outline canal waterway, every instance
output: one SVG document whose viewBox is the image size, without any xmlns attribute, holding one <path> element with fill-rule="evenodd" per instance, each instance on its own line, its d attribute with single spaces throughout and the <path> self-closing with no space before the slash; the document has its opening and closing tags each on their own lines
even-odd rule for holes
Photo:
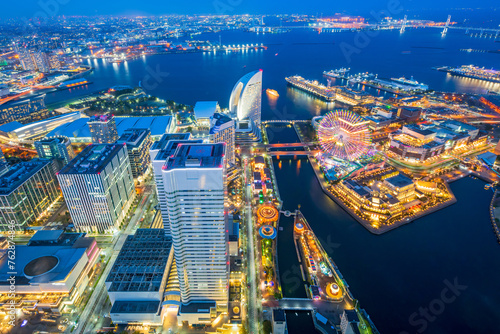
<svg viewBox="0 0 500 334">
<path fill-rule="evenodd" d="M 336 263 L 347 281 L 354 296 L 367 311 L 382 333 L 416 333 L 418 329 L 426 333 L 497 333 L 500 319 L 500 290 L 497 286 L 500 275 L 500 249 L 492 230 L 488 214 L 488 207 L 493 193 L 484 189 L 484 182 L 468 177 L 450 184 L 458 200 L 456 204 L 380 236 L 371 234 L 324 194 L 306 157 L 284 157 L 273 161 L 284 209 L 293 211 L 299 206 L 327 252 Z M 293 225 L 285 221 L 279 223 L 283 230 L 279 232 L 278 251 L 281 278 L 285 297 L 301 297 L 303 288 L 291 289 L 297 286 L 297 256 L 291 243 Z M 431 310 L 427 321 L 424 311 L 430 308 Z"/>
</svg>

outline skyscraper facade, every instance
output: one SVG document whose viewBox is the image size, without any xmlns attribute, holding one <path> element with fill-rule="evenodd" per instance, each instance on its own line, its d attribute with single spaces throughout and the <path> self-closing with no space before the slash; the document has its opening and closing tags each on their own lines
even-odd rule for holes
<svg viewBox="0 0 500 334">
<path fill-rule="evenodd" d="M 111 144 L 116 142 L 119 138 L 115 119 L 113 115 L 102 115 L 98 116 L 92 116 L 88 122 L 89 129 L 91 134 L 93 144 Z"/>
<path fill-rule="evenodd" d="M 27 227 L 37 219 L 57 198 L 60 194 L 58 188 L 53 166 L 51 160 L 41 159 L 34 159 L 27 162 L 22 162 L 13 166 L 5 173 L 0 178 L 0 231 L 5 232 L 12 226 L 11 222 L 15 222 L 14 226 L 17 231 Z"/>
<path fill-rule="evenodd" d="M 226 160 L 228 164 L 233 165 L 235 164 L 235 123 L 233 119 L 224 114 L 220 113 L 214 113 L 210 120 L 210 128 L 209 132 L 210 136 L 210 143 L 226 143 Z"/>
<path fill-rule="evenodd" d="M 158 201 L 162 218 L 164 229 L 166 235 L 171 235 L 170 221 L 167 204 L 167 197 L 163 182 L 163 167 L 169 157 L 173 155 L 180 144 L 195 143 L 202 143 L 202 139 L 194 141 L 189 140 L 190 136 L 190 133 L 167 133 L 169 134 L 164 134 L 160 140 L 153 143 L 150 152 L 150 156 L 152 164 L 156 187 Z"/>
<path fill-rule="evenodd" d="M 262 70 L 254 71 L 243 76 L 234 86 L 230 97 L 229 106 L 230 112 L 235 113 L 238 120 L 243 120 L 250 119 L 256 126 L 260 128 L 261 122 L 262 86 Z"/>
<path fill-rule="evenodd" d="M 126 144 L 132 172 L 134 178 L 144 175 L 151 164 L 150 155 L 150 149 L 152 144 L 151 137 L 151 131 L 148 129 L 132 129 L 134 128 L 125 130 L 118 140 L 117 144 Z"/>
<path fill-rule="evenodd" d="M 120 227 L 134 198 L 135 192 L 131 168 L 125 145 L 113 144 L 102 144 L 100 145 L 89 145 L 74 159 L 67 165 L 61 169 L 57 175 L 61 189 L 74 225 L 80 232 L 110 232 Z"/>
<path fill-rule="evenodd" d="M 210 301 L 215 302 L 219 305 L 227 305 L 228 297 L 228 283 L 229 269 L 227 219 L 225 208 L 227 194 L 226 185 L 226 170 L 225 153 L 226 149 L 224 144 L 209 144 L 185 143 L 178 145 L 174 154 L 168 158 L 162 168 L 162 174 L 163 190 L 166 195 L 166 206 L 169 216 L 174 249 L 174 256 L 177 267 L 182 303 L 186 304 L 197 301 Z"/>
</svg>

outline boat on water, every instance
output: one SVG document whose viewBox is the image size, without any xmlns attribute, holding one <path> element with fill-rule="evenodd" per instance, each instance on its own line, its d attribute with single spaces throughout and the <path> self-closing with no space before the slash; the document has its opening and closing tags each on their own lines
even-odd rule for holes
<svg viewBox="0 0 500 334">
<path fill-rule="evenodd" d="M 395 82 L 410 86 L 424 90 L 428 90 L 428 86 L 419 82 L 415 80 L 414 79 L 412 75 L 411 79 L 407 79 L 403 76 L 404 77 L 396 78 L 391 78 L 392 81 Z"/>
<path fill-rule="evenodd" d="M 268 89 L 267 88 L 266 93 L 275 97 L 279 97 L 279 95 L 277 91 L 272 89 Z"/>
<path fill-rule="evenodd" d="M 350 70 L 350 68 L 342 68 L 338 69 L 329 71 L 325 71 L 322 73 L 326 76 L 336 78 L 345 78 Z"/>
<path fill-rule="evenodd" d="M 78 78 L 80 79 L 75 79 L 67 81 L 60 83 L 57 87 L 60 89 L 66 89 L 75 87 L 89 84 L 89 82 L 87 79 L 83 78 Z"/>
</svg>

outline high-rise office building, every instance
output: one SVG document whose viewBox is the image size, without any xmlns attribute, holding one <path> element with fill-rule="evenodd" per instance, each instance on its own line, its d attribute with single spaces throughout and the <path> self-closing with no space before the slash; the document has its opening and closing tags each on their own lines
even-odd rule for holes
<svg viewBox="0 0 500 334">
<path fill-rule="evenodd" d="M 134 183 L 126 146 L 117 144 L 88 145 L 82 152 L 67 165 L 61 169 L 57 176 L 65 200 L 74 225 L 80 232 L 109 232 L 119 228 L 126 216 L 135 195 Z"/>
<path fill-rule="evenodd" d="M 11 226 L 11 222 L 15 222 L 14 226 L 17 231 L 27 227 L 37 219 L 57 198 L 60 194 L 58 189 L 53 166 L 52 161 L 45 159 L 34 159 L 27 162 L 22 162 L 13 166 L 5 173 L 0 178 L 0 231 L 8 231 Z"/>
<path fill-rule="evenodd" d="M 119 139 L 117 129 L 116 123 L 115 119 L 113 115 L 100 115 L 102 116 L 95 115 L 97 116 L 92 116 L 88 122 L 89 129 L 91 134 L 93 144 L 110 144 L 115 143 Z"/>
<path fill-rule="evenodd" d="M 69 138 L 64 136 L 56 136 L 54 137 L 47 137 L 37 141 L 36 140 L 34 144 L 38 154 L 39 158 L 50 159 L 56 159 L 62 162 L 62 166 L 61 167 L 68 164 L 76 155 L 72 147 L 71 146 L 71 142 Z"/>
<path fill-rule="evenodd" d="M 170 222 L 167 204 L 167 196 L 163 182 L 163 167 L 169 157 L 173 155 L 180 144 L 195 143 L 202 143 L 202 139 L 194 141 L 189 140 L 190 136 L 190 133 L 167 133 L 169 134 L 164 134 L 160 140 L 153 143 L 150 152 L 150 156 L 152 164 L 156 187 L 158 201 L 162 218 L 164 229 L 166 235 L 171 235 Z"/>
<path fill-rule="evenodd" d="M 182 303 L 187 304 L 194 302 L 215 302 L 219 305 L 227 305 L 228 297 L 228 285 L 229 269 L 227 219 L 225 208 L 227 195 L 226 184 L 225 144 L 217 144 L 183 143 L 178 145 L 174 154 L 168 158 L 162 168 L 162 174 L 163 190 L 166 195 L 166 205 L 170 222 L 174 251 L 174 256 L 177 267 Z"/>
<path fill-rule="evenodd" d="M 259 129 L 261 124 L 262 77 L 262 70 L 258 70 L 247 74 L 240 79 L 233 88 L 230 98 L 229 105 L 230 112 L 236 113 L 238 121 L 250 119 Z"/>
<path fill-rule="evenodd" d="M 233 165 L 235 164 L 235 123 L 233 119 L 224 114 L 220 113 L 214 113 L 210 120 L 210 128 L 209 132 L 210 136 L 210 143 L 226 143 L 226 160 L 228 164 Z"/>
<path fill-rule="evenodd" d="M 152 144 L 151 137 L 151 131 L 148 129 L 135 129 L 133 128 L 125 130 L 118 140 L 117 144 L 126 144 L 132 171 L 134 179 L 145 174 L 151 163 L 150 156 L 150 149 Z"/>
</svg>

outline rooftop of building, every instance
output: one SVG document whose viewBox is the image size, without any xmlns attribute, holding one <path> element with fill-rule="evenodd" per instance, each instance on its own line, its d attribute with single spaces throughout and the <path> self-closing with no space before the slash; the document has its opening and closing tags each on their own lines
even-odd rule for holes
<svg viewBox="0 0 500 334">
<path fill-rule="evenodd" d="M 84 233 L 64 233 L 57 237 L 58 232 L 54 232 L 52 236 L 48 235 L 40 237 L 43 239 L 50 238 L 58 238 L 56 243 L 50 245 L 46 239 L 40 243 L 28 243 L 28 245 L 16 245 L 16 253 L 15 270 L 9 267 L 9 263 L 7 254 L 7 250 L 0 250 L 0 276 L 1 280 L 0 284 L 7 284 L 6 278 L 10 276 L 12 272 L 17 272 L 16 277 L 16 284 L 25 285 L 35 285 L 54 282 L 63 282 L 72 272 L 77 264 L 95 242 L 94 238 L 84 237 Z"/>
<path fill-rule="evenodd" d="M 106 280 L 109 284 L 108 292 L 119 292 L 159 291 L 170 253 L 172 244 L 171 238 L 165 235 L 164 229 L 138 229 L 134 235 L 129 235 L 126 240 Z"/>
<path fill-rule="evenodd" d="M 7 195 L 9 194 L 20 186 L 45 166 L 51 163 L 51 161 L 47 159 L 35 159 L 28 161 L 19 163 L 10 167 L 10 169 L 4 174 L 0 176 L 0 195 Z"/>
<path fill-rule="evenodd" d="M 118 144 L 123 144 L 124 142 L 127 146 L 127 148 L 136 148 L 141 146 L 144 141 L 148 136 L 150 134 L 150 130 L 145 128 L 143 129 L 136 128 L 132 128 L 124 131 L 117 141 Z"/>
<path fill-rule="evenodd" d="M 212 308 L 216 307 L 216 302 L 206 301 L 194 301 L 187 304 L 182 304 L 179 310 L 180 315 L 181 314 L 198 313 L 210 313 L 210 308 Z"/>
<path fill-rule="evenodd" d="M 99 174 L 124 146 L 123 144 L 93 144 L 88 146 L 64 167 L 59 172 L 59 174 Z"/>
<path fill-rule="evenodd" d="M 282 322 L 286 321 L 285 316 L 285 311 L 282 309 L 275 308 L 274 310 L 273 308 L 273 315 L 274 321 L 278 321 Z"/>
<path fill-rule="evenodd" d="M 188 168 L 222 168 L 225 154 L 225 143 L 209 144 L 187 143 L 189 144 L 180 144 L 172 157 L 169 158 L 164 167 L 165 169 Z"/>
<path fill-rule="evenodd" d="M 231 118 L 225 114 L 219 113 L 214 113 L 212 117 L 211 118 L 211 127 L 209 133 L 213 134 L 217 132 L 219 127 L 226 123 L 234 121 Z"/>
<path fill-rule="evenodd" d="M 148 128 L 151 132 L 151 136 L 160 136 L 169 131 L 172 120 L 172 116 L 148 116 L 146 117 L 115 117 L 118 135 L 121 136 L 127 129 L 134 128 Z M 60 126 L 51 131 L 47 136 L 53 136 L 62 135 L 71 138 L 87 138 L 90 142 L 91 134 L 88 124 L 89 118 L 81 118 L 71 122 L 67 123 Z"/>
<path fill-rule="evenodd" d="M 152 150 L 161 150 L 165 149 L 169 141 L 174 140 L 188 140 L 190 137 L 191 133 L 187 132 L 188 133 L 166 133 L 157 141 L 153 142 L 151 149 Z"/>
<path fill-rule="evenodd" d="M 385 183 L 386 182 L 397 188 L 403 188 L 407 186 L 411 185 L 414 183 L 412 179 L 402 174 L 398 174 L 398 175 L 385 179 Z"/>
<path fill-rule="evenodd" d="M 444 120 L 440 125 L 445 127 L 450 128 L 456 131 L 474 131 L 479 129 L 469 124 L 454 120 Z"/>
<path fill-rule="evenodd" d="M 160 301 L 154 301 L 156 300 L 148 301 L 139 301 L 135 300 L 131 301 L 127 301 L 119 300 L 114 303 L 110 311 L 111 314 L 119 313 L 138 314 L 155 314 L 159 312 L 160 305 Z"/>
<path fill-rule="evenodd" d="M 70 140 L 69 139 L 68 137 L 61 136 L 58 136 L 54 137 L 46 137 L 42 139 L 37 140 L 35 143 L 45 144 L 49 144 L 56 143 L 61 144 L 66 142 Z"/>
<path fill-rule="evenodd" d="M 19 122 L 15 121 L 12 122 L 9 122 L 4 124 L 0 126 L 0 131 L 3 132 L 8 133 L 16 130 L 25 126 Z"/>
<path fill-rule="evenodd" d="M 162 161 L 166 160 L 174 155 L 179 145 L 194 143 L 200 144 L 204 142 L 201 138 L 196 140 L 170 140 L 167 142 L 165 147 L 159 152 L 155 158 L 156 161 Z"/>
<path fill-rule="evenodd" d="M 404 128 L 406 128 L 421 135 L 425 136 L 429 136 L 435 133 L 435 132 L 429 129 L 421 128 L 420 126 L 413 124 L 409 124 L 411 125 L 405 125 Z"/>
<path fill-rule="evenodd" d="M 88 121 L 91 122 L 107 122 L 113 119 L 114 119 L 114 115 L 93 115 L 95 116 L 91 116 Z"/>
<path fill-rule="evenodd" d="M 216 101 L 197 101 L 194 107 L 194 114 L 197 119 L 202 118 L 209 118 L 216 113 L 219 108 L 218 102 Z"/>
</svg>

